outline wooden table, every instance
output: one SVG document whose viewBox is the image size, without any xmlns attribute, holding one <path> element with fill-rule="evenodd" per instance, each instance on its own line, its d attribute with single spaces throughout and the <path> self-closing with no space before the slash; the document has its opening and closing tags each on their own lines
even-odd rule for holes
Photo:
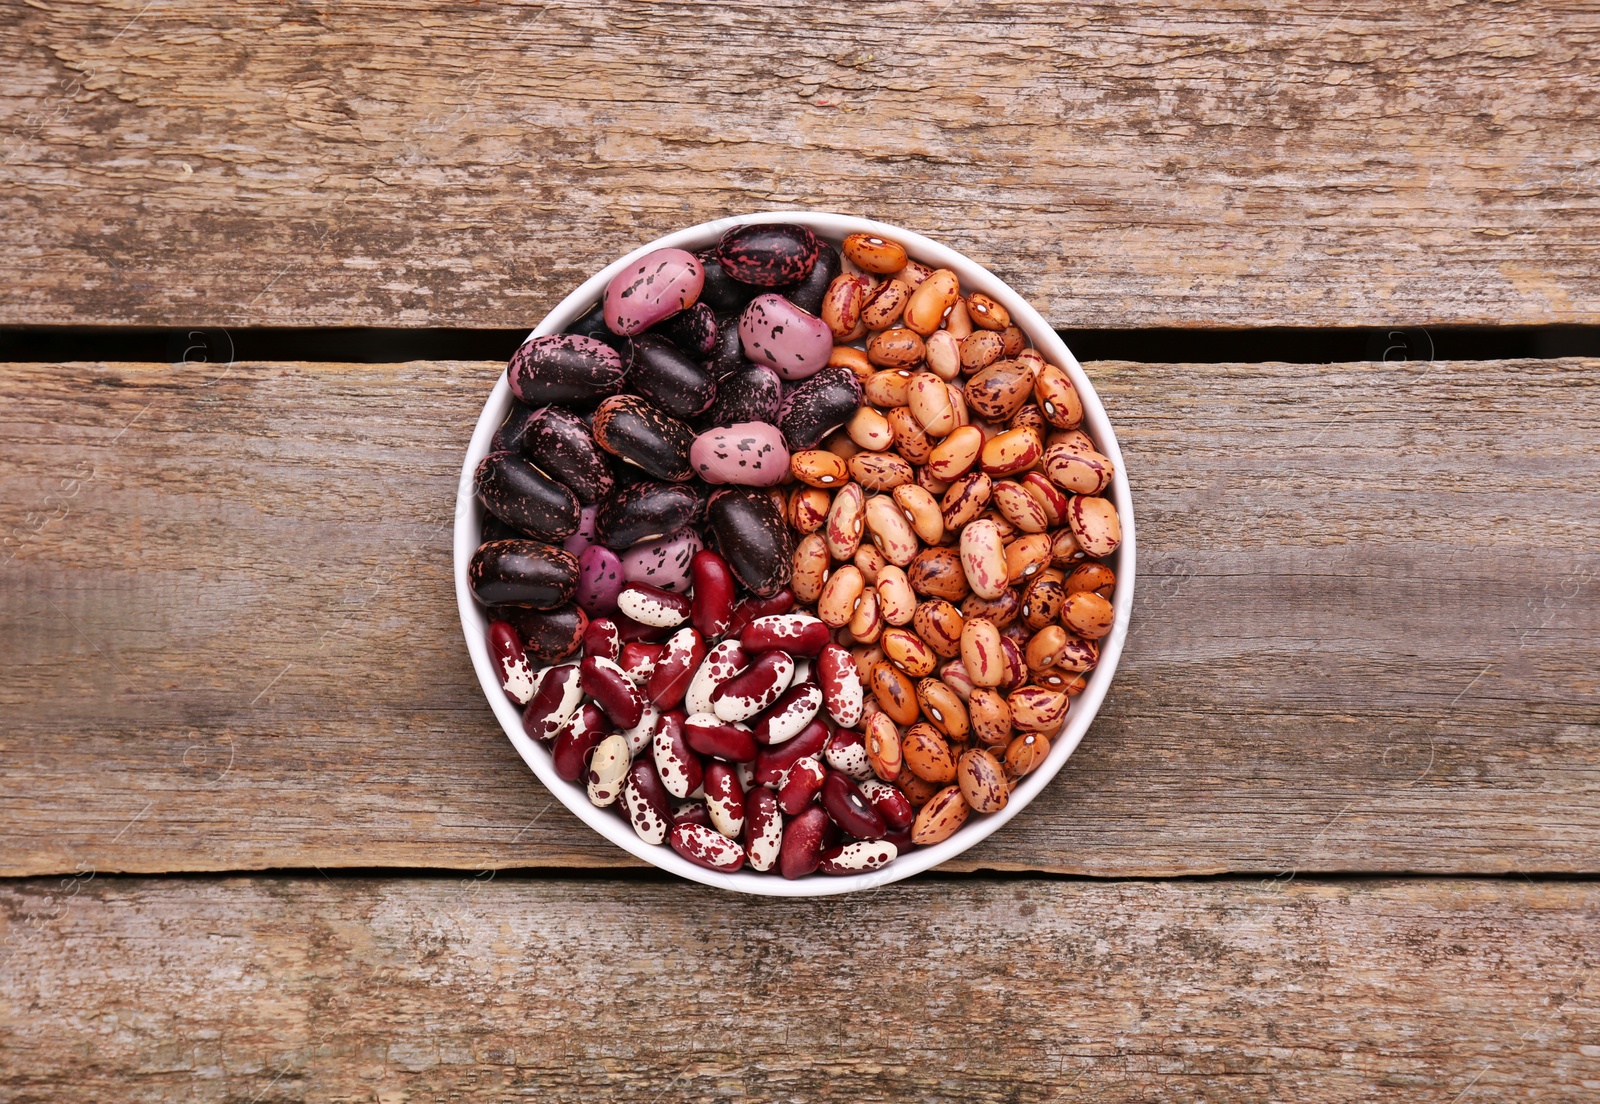
<svg viewBox="0 0 1600 1104">
<path fill-rule="evenodd" d="M 1600 324 L 1600 183 L 1593 5 L 1415 3 L 924 4 L 218 3 L 7 0 L 0 42 L 0 324 L 206 331 L 176 362 L 4 363 L 0 423 L 0 751 L 0 1100 L 1438 1101 L 1600 1099 L 1600 360 L 1434 361 L 1417 335 L 1454 325 Z M 798 903 L 734 898 L 656 875 L 585 829 L 532 778 L 498 729 L 471 675 L 454 609 L 448 536 L 459 457 L 498 363 L 248 360 L 250 326 L 529 327 L 596 264 L 672 227 L 782 204 L 858 212 L 913 226 L 990 264 L 1063 328 L 1358 327 L 1388 351 L 1369 363 L 1089 363 L 1126 453 L 1143 537 L 1136 623 L 1110 699 L 1066 772 L 1008 828 L 943 869 L 863 896 Z"/>
</svg>

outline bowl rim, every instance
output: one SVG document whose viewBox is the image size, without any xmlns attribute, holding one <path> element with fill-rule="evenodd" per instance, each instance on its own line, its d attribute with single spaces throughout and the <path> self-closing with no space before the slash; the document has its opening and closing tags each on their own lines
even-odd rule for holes
<svg viewBox="0 0 1600 1104">
<path fill-rule="evenodd" d="M 589 802 L 584 789 L 555 775 L 549 749 L 526 736 L 520 714 L 502 690 L 486 644 L 487 620 L 471 593 L 467 568 L 481 535 L 482 511 L 473 491 L 473 475 L 513 401 L 503 369 L 476 422 L 458 481 L 453 548 L 456 595 L 467 648 L 484 694 L 511 743 L 551 795 L 596 832 L 634 856 L 688 880 L 721 889 L 766 896 L 801 897 L 826 896 L 876 888 L 927 871 L 972 848 L 1005 825 L 1054 779 L 1080 744 L 1108 692 L 1129 634 L 1136 574 L 1136 531 L 1126 466 L 1114 431 L 1090 379 L 1052 326 L 1012 287 L 966 255 L 913 231 L 892 224 L 851 215 L 799 209 L 772 209 L 725 217 L 677 230 L 636 248 L 595 273 L 550 310 L 526 340 L 561 331 L 592 307 L 614 275 L 647 253 L 670 246 L 695 252 L 710 247 L 732 226 L 779 222 L 801 224 L 836 245 L 849 233 L 870 233 L 895 240 L 918 262 L 955 271 L 964 290 L 980 291 L 998 300 L 1047 360 L 1064 368 L 1077 389 L 1084 406 L 1084 427 L 1116 467 L 1110 494 L 1122 521 L 1123 541 L 1115 555 L 1118 584 L 1113 597 L 1113 630 L 1100 641 L 1100 657 L 1083 693 L 1076 697 L 1043 765 L 1017 783 L 1004 810 L 969 821 L 945 841 L 907 853 L 880 870 L 840 876 L 814 874 L 791 882 L 772 872 L 716 872 L 692 864 L 667 845 L 652 845 L 639 838 L 625 818 Z"/>
</svg>

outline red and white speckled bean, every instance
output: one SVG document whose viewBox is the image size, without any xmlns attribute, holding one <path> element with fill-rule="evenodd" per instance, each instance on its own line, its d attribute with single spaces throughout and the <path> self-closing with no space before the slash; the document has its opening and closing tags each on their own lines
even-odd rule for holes
<svg viewBox="0 0 1600 1104">
<path fill-rule="evenodd" d="M 598 656 L 615 661 L 619 658 L 622 644 L 617 623 L 609 618 L 593 618 L 584 631 L 583 644 L 584 656 Z"/>
<path fill-rule="evenodd" d="M 654 705 L 647 705 L 642 714 L 639 723 L 621 732 L 628 745 L 630 757 L 637 755 L 651 744 L 663 716 L 662 711 Z"/>
<path fill-rule="evenodd" d="M 828 775 L 826 768 L 815 758 L 801 758 L 786 772 L 776 792 L 779 805 L 783 812 L 792 816 L 798 815 L 814 802 L 821 790 Z"/>
<path fill-rule="evenodd" d="M 553 740 L 566 728 L 583 703 L 583 694 L 578 664 L 563 664 L 548 668 L 541 674 L 538 686 L 523 715 L 524 730 L 530 738 L 542 741 Z"/>
<path fill-rule="evenodd" d="M 489 653 L 499 675 L 501 688 L 513 702 L 519 705 L 527 705 L 534 695 L 537 683 L 522 645 L 514 627 L 505 621 L 492 621 L 488 626 L 487 633 Z"/>
<path fill-rule="evenodd" d="M 903 831 L 911 826 L 915 817 L 915 811 L 909 800 L 899 788 L 877 779 L 869 779 L 859 783 L 860 790 L 891 831 Z"/>
<path fill-rule="evenodd" d="M 793 657 L 817 655 L 828 642 L 830 633 L 827 625 L 817 618 L 803 613 L 788 613 L 761 617 L 752 621 L 741 633 L 740 642 L 746 653 L 753 654 L 782 649 Z"/>
<path fill-rule="evenodd" d="M 812 720 L 798 735 L 783 743 L 761 749 L 755 761 L 754 778 L 758 784 L 771 786 L 780 784 L 785 772 L 802 759 L 821 755 L 828 739 L 830 732 L 828 724 L 819 717 Z"/>
<path fill-rule="evenodd" d="M 745 810 L 745 796 L 735 770 L 725 762 L 712 762 L 705 767 L 704 778 L 705 799 L 713 827 L 727 837 L 735 839 L 741 835 L 744 826 Z"/>
<path fill-rule="evenodd" d="M 602 711 L 592 703 L 584 703 L 568 724 L 555 739 L 552 749 L 553 766 L 559 777 L 568 782 L 576 782 L 584 776 L 591 752 L 609 734 L 610 725 Z"/>
<path fill-rule="evenodd" d="M 794 661 L 783 651 L 770 651 L 757 656 L 746 669 L 720 685 L 712 696 L 713 712 L 725 722 L 739 722 L 751 718 L 773 704 L 789 685 L 794 672 Z"/>
<path fill-rule="evenodd" d="M 759 787 L 747 793 L 745 800 L 745 819 L 743 841 L 751 869 L 763 872 L 769 871 L 776 865 L 780 853 L 783 834 L 783 820 L 776 795 L 770 790 Z"/>
<path fill-rule="evenodd" d="M 635 686 L 642 687 L 647 685 L 664 650 L 664 645 L 656 643 L 631 642 L 624 645 L 618 663 L 626 673 Z"/>
<path fill-rule="evenodd" d="M 848 650 L 836 643 L 824 646 L 818 658 L 817 675 L 823 694 L 824 707 L 836 724 L 845 727 L 854 727 L 861 720 L 865 694 L 858 667 L 854 658 Z"/>
<path fill-rule="evenodd" d="M 701 787 L 703 779 L 703 768 L 700 760 L 687 743 L 684 728 L 686 717 L 680 710 L 664 713 L 652 742 L 652 758 L 662 784 L 671 796 L 682 799 Z"/>
<path fill-rule="evenodd" d="M 654 627 L 674 627 L 688 622 L 691 612 L 691 602 L 687 597 L 648 584 L 630 583 L 618 595 L 618 608 L 625 615 L 643 625 Z"/>
<path fill-rule="evenodd" d="M 671 830 L 668 837 L 674 850 L 688 861 L 702 867 L 722 872 L 735 872 L 743 866 L 746 856 L 742 846 L 711 828 L 707 828 L 693 823 L 679 822 Z"/>
<path fill-rule="evenodd" d="M 818 868 L 822 873 L 832 875 L 848 875 L 879 869 L 887 865 L 898 856 L 898 848 L 885 838 L 872 841 L 860 840 L 832 848 L 821 855 Z"/>
<path fill-rule="evenodd" d="M 808 682 L 791 686 L 759 720 L 753 730 L 757 742 L 764 745 L 781 744 L 795 737 L 809 725 L 822 706 L 823 692 L 817 684 Z"/>
<path fill-rule="evenodd" d="M 651 702 L 665 709 L 672 709 L 682 704 L 692 678 L 707 654 L 707 648 L 702 636 L 695 628 L 686 626 L 680 629 L 669 639 L 646 684 L 646 693 Z"/>
<path fill-rule="evenodd" d="M 749 665 L 749 658 L 735 638 L 721 642 L 711 648 L 692 678 L 683 702 L 683 708 L 688 714 L 711 713 L 713 709 L 712 699 L 715 692 L 721 684 L 744 670 Z"/>
<path fill-rule="evenodd" d="M 615 726 L 629 729 L 640 721 L 646 704 L 644 695 L 617 663 L 600 657 L 587 657 L 579 665 L 581 684 L 584 692 L 599 705 Z"/>
<path fill-rule="evenodd" d="M 749 728 L 743 724 L 724 722 L 713 713 L 689 714 L 683 725 L 685 738 L 690 748 L 701 754 L 733 762 L 754 760 L 760 750 Z"/>
<path fill-rule="evenodd" d="M 590 759 L 586 775 L 587 792 L 590 800 L 596 806 L 607 807 L 617 800 L 625 776 L 631 763 L 631 758 L 626 737 L 620 733 L 612 733 L 599 743 Z"/>
<path fill-rule="evenodd" d="M 648 759 L 640 758 L 633 761 L 625 776 L 622 788 L 622 804 L 636 833 L 644 842 L 655 845 L 664 843 L 670 826 L 671 810 L 668 794 Z"/>
<path fill-rule="evenodd" d="M 855 780 L 863 780 L 874 777 L 862 735 L 854 731 L 841 728 L 834 732 L 825 746 L 824 756 L 829 766 Z"/>
</svg>

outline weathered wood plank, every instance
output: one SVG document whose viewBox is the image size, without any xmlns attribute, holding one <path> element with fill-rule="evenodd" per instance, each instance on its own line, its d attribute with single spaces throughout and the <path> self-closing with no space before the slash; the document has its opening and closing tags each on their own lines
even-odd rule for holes
<svg viewBox="0 0 1600 1104">
<path fill-rule="evenodd" d="M 1104 874 L 1356 870 L 1467 872 L 1600 870 L 1600 578 L 1600 361 L 1437 364 L 1091 366 L 1125 449 L 1138 505 L 1142 560 L 1134 636 L 1106 708 L 1068 768 L 1040 800 L 961 865 Z M 0 706 L 7 785 L 0 797 L 0 874 L 390 865 L 478 868 L 631 862 L 552 801 L 501 735 L 471 675 L 453 603 L 447 538 L 461 448 L 498 366 L 480 363 L 318 364 L 1 366 L 0 445 Z"/>
<path fill-rule="evenodd" d="M 0 886 L 6 968 L 0 972 L 0 1101 L 493 1099 L 687 1101 L 1149 1101 L 1457 1104 L 1465 1100 L 1591 1101 L 1600 1081 L 1593 1022 L 1600 886 L 1509 882 L 1175 883 L 931 882 L 838 900 L 746 900 L 686 885 L 460 879 L 326 880 L 298 878 L 95 881 Z"/>
<path fill-rule="evenodd" d="M 1600 322 L 1599 102 L 1591 68 L 1600 37 L 1591 3 L 1326 0 L 1291 7 L 1254 0 L 1157 4 L 756 2 L 498 3 L 434 0 L 279 5 L 11 0 L 0 48 L 0 269 L 2 323 L 528 326 L 599 263 L 665 231 L 735 211 L 797 205 L 875 215 L 937 236 L 993 266 L 1062 326 Z"/>
</svg>

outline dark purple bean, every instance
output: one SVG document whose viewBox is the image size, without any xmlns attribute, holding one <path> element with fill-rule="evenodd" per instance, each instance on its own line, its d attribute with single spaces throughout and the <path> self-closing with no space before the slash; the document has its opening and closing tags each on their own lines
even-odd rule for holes
<svg viewBox="0 0 1600 1104">
<path fill-rule="evenodd" d="M 492 438 L 489 452 L 521 452 L 529 429 L 539 411 L 513 399 L 510 412 Z"/>
<path fill-rule="evenodd" d="M 593 338 L 564 334 L 532 338 L 514 353 L 508 367 L 508 381 L 514 395 L 529 406 L 536 407 L 552 403 L 591 403 L 620 391 L 624 377 L 622 359 L 616 350 Z"/>
<path fill-rule="evenodd" d="M 615 482 L 605 455 L 596 444 L 589 428 L 579 416 L 562 407 L 550 406 L 538 411 L 525 436 L 524 453 L 535 465 L 570 489 L 582 504 L 592 504 L 612 493 Z"/>
<path fill-rule="evenodd" d="M 777 423 L 782 400 L 782 381 L 771 367 L 747 363 L 744 368 L 724 377 L 718 382 L 716 402 L 698 422 L 704 429 L 748 422 Z"/>
<path fill-rule="evenodd" d="M 712 308 L 702 301 L 673 316 L 657 326 L 656 330 L 689 356 L 699 360 L 708 357 L 715 348 L 719 331 L 716 315 Z"/>
<path fill-rule="evenodd" d="M 724 272 L 718 259 L 716 249 L 711 249 L 698 254 L 705 272 L 704 281 L 699 301 L 707 305 L 719 314 L 738 313 L 760 289 L 733 279 Z"/>
<path fill-rule="evenodd" d="M 742 341 L 738 332 L 739 314 L 718 316 L 717 343 L 708 357 L 707 367 L 714 377 L 720 380 L 731 374 L 749 367 L 751 363 L 744 355 Z"/>
<path fill-rule="evenodd" d="M 546 663 L 558 663 L 575 654 L 580 647 L 588 624 L 588 616 L 577 605 L 566 605 L 556 609 L 539 611 L 518 607 L 498 607 L 495 614 L 513 625 L 521 636 L 528 654 Z"/>
<path fill-rule="evenodd" d="M 486 543 L 491 541 L 509 539 L 525 539 L 525 534 L 486 511 L 481 532 L 480 543 Z"/>
<path fill-rule="evenodd" d="M 570 601 L 577 586 L 579 571 L 577 558 L 559 547 L 531 540 L 505 540 L 484 544 L 478 548 L 469 564 L 469 582 L 476 598 L 485 605 L 514 605 L 540 609 L 552 609 Z"/>
<path fill-rule="evenodd" d="M 657 408 L 653 403 L 635 395 L 617 395 L 604 400 L 596 410 L 592 428 L 594 439 L 606 451 L 636 466 L 655 478 L 675 482 L 684 482 L 694 477 L 688 455 L 695 434 L 688 426 Z"/>
<path fill-rule="evenodd" d="M 480 462 L 475 474 L 475 485 L 477 496 L 486 509 L 524 534 L 552 543 L 560 543 L 577 530 L 580 518 L 580 504 L 571 490 L 549 478 L 522 456 L 511 453 L 491 453 Z M 684 459 L 687 466 L 687 445 Z"/>
<path fill-rule="evenodd" d="M 612 332 L 605 322 L 603 301 L 597 301 L 594 306 L 565 330 L 567 334 L 589 337 L 600 341 L 620 351 L 623 343 L 626 339 Z"/>
<path fill-rule="evenodd" d="M 750 590 L 760 596 L 771 596 L 783 587 L 788 578 L 794 551 L 794 536 L 773 496 L 763 489 L 725 488 L 713 493 L 706 508 L 711 538 L 738 579 Z"/>
<path fill-rule="evenodd" d="M 701 414 L 712 405 L 718 389 L 715 380 L 706 368 L 685 353 L 665 335 L 651 332 L 630 340 L 624 355 L 629 390 L 653 400 L 661 410 L 676 418 L 685 419 Z"/>
<path fill-rule="evenodd" d="M 818 240 L 809 229 L 794 224 L 760 223 L 733 227 L 724 234 L 717 247 L 716 254 L 724 274 L 740 282 L 770 289 L 798 283 L 807 277 L 816 260 L 819 250 Z"/>
<path fill-rule="evenodd" d="M 792 302 L 810 314 L 820 315 L 823 298 L 830 284 L 841 273 L 841 260 L 838 250 L 829 243 L 819 241 L 819 253 L 816 261 L 806 278 L 791 286 L 783 289 L 781 293 Z"/>
<path fill-rule="evenodd" d="M 621 551 L 641 542 L 658 539 L 698 521 L 704 509 L 704 502 L 699 489 L 693 486 L 649 481 L 643 481 L 622 489 L 602 503 L 596 517 L 596 535 L 607 547 Z"/>
<path fill-rule="evenodd" d="M 782 403 L 778 423 L 792 451 L 799 451 L 814 448 L 826 434 L 849 419 L 860 405 L 863 388 L 854 373 L 847 367 L 825 368 L 796 387 Z"/>
</svg>

